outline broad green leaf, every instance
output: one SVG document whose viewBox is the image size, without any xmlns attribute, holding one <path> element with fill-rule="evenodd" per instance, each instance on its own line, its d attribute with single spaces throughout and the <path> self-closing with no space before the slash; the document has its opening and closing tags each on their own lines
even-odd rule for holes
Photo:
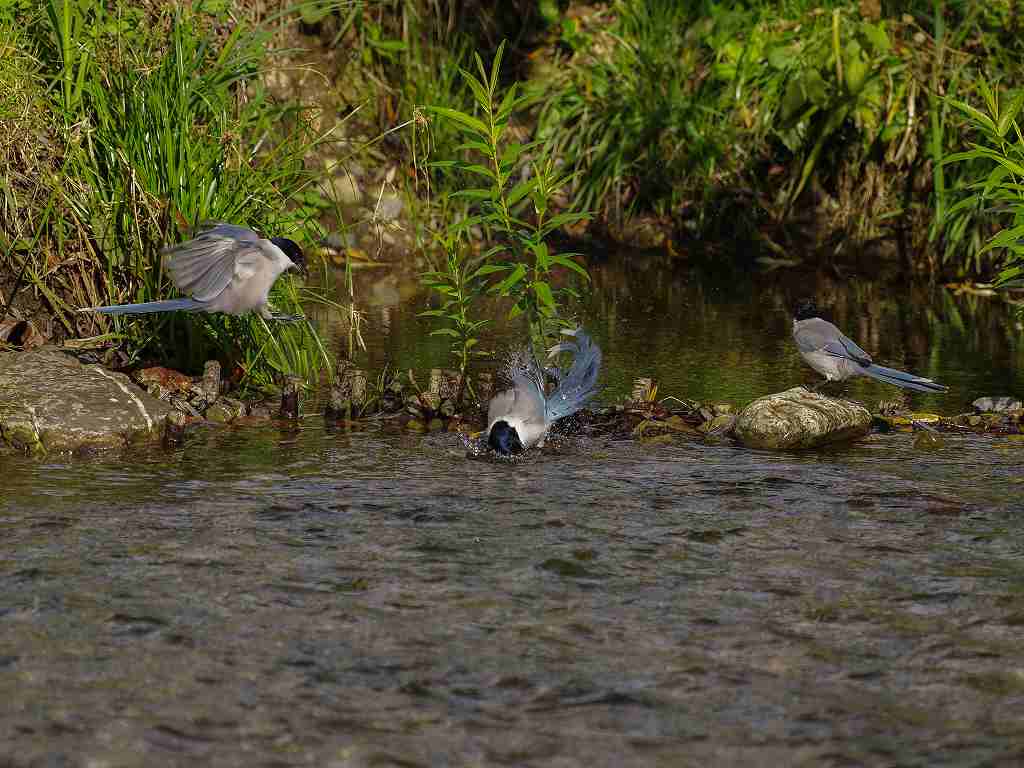
<svg viewBox="0 0 1024 768">
<path fill-rule="evenodd" d="M 483 175 L 493 180 L 495 178 L 493 169 L 480 164 L 468 164 L 461 166 L 461 169 L 465 171 Z"/>
<path fill-rule="evenodd" d="M 799 79 L 795 77 L 791 77 L 788 82 L 781 101 L 780 116 L 783 122 L 790 122 L 803 108 L 807 101 L 807 97 Z"/>
<path fill-rule="evenodd" d="M 497 245 L 492 247 L 482 254 L 481 255 L 482 260 L 488 261 L 497 255 L 506 251 L 508 249 L 502 245 Z"/>
<path fill-rule="evenodd" d="M 509 192 L 506 199 L 509 206 L 513 206 L 533 191 L 537 183 L 537 178 L 534 176 L 514 186 Z"/>
<path fill-rule="evenodd" d="M 467 189 L 458 190 L 449 195 L 450 198 L 464 198 L 472 200 L 488 200 L 492 199 L 492 192 L 490 189 L 478 188 L 469 188 Z"/>
<path fill-rule="evenodd" d="M 585 267 L 577 262 L 566 254 L 556 254 L 551 257 L 551 262 L 568 268 L 576 272 L 588 280 L 590 279 L 589 273 Z"/>
<path fill-rule="evenodd" d="M 876 53 L 884 55 L 889 52 L 891 45 L 885 25 L 885 21 L 883 20 L 876 24 L 866 23 L 862 24 L 861 28 L 866 38 Z"/>
<path fill-rule="evenodd" d="M 517 161 L 524 150 L 525 145 L 515 142 L 509 142 L 501 155 L 500 164 L 503 168 L 509 166 L 513 166 Z"/>
<path fill-rule="evenodd" d="M 979 159 L 986 156 L 980 149 L 976 149 L 967 151 L 955 153 L 945 156 L 942 160 L 942 165 L 946 165 L 967 160 Z"/>
<path fill-rule="evenodd" d="M 486 138 L 490 135 L 489 129 L 482 121 L 477 118 L 454 109 L 438 106 L 428 106 L 426 109 L 461 125 L 473 131 L 479 135 Z"/>
<path fill-rule="evenodd" d="M 1005 248 L 1017 245 L 1024 236 L 1024 225 L 1020 225 L 1003 231 L 992 237 L 980 251 L 979 255 L 997 248 Z"/>
<path fill-rule="evenodd" d="M 456 147 L 456 151 L 475 150 L 489 157 L 491 154 L 491 146 L 484 142 L 480 141 L 467 141 Z M 453 163 L 455 161 L 449 161 Z"/>
<path fill-rule="evenodd" d="M 525 106 L 528 102 L 532 101 L 534 97 L 526 92 L 515 97 L 509 101 L 507 93 L 496 115 L 497 119 L 506 120 L 513 114 Z"/>
<path fill-rule="evenodd" d="M 1024 177 L 1024 165 L 1013 161 L 1006 157 L 994 152 L 993 152 L 988 155 L 994 160 L 1019 178 Z"/>
<path fill-rule="evenodd" d="M 486 86 L 474 77 L 470 76 L 465 79 L 466 84 L 470 87 L 477 102 L 485 111 L 489 111 L 491 107 L 491 97 L 486 88 Z"/>
<path fill-rule="evenodd" d="M 549 250 L 545 242 L 541 241 L 542 242 L 531 242 L 526 245 L 534 255 L 537 261 L 546 272 L 548 265 Z"/>
<path fill-rule="evenodd" d="M 773 47 L 769 52 L 767 59 L 770 66 L 781 71 L 795 61 L 794 51 L 790 46 L 782 45 Z"/>
<path fill-rule="evenodd" d="M 489 84 L 491 92 L 496 92 L 498 83 L 498 78 L 506 44 L 506 40 L 502 40 L 496 52 L 493 60 Z M 482 69 L 482 61 L 481 66 Z"/>
<path fill-rule="evenodd" d="M 543 229 L 544 234 L 545 234 L 566 225 L 591 218 L 590 212 L 566 212 L 554 216 L 545 222 Z"/>
<path fill-rule="evenodd" d="M 460 235 L 467 232 L 473 227 L 489 221 L 492 217 L 488 215 L 480 215 L 476 216 L 471 216 L 461 220 L 449 226 L 449 232 Z"/>
<path fill-rule="evenodd" d="M 971 195 L 959 201 L 948 209 L 946 212 L 946 219 L 949 220 L 962 210 L 977 207 L 981 198 Z"/>
<path fill-rule="evenodd" d="M 523 279 L 527 272 L 526 267 L 521 264 L 516 264 L 511 274 L 504 279 L 492 286 L 491 291 L 503 295 L 507 295 L 509 291 Z"/>
<path fill-rule="evenodd" d="M 434 336 L 443 336 L 441 335 L 452 337 L 457 339 L 461 338 L 458 332 L 451 328 L 440 328 L 432 331 L 429 335 Z"/>
<path fill-rule="evenodd" d="M 985 182 L 982 193 L 986 197 L 990 195 L 994 189 L 998 187 L 1003 180 L 1005 179 L 1009 172 L 1004 166 L 997 165 L 990 173 Z"/>
<path fill-rule="evenodd" d="M 514 265 L 510 264 L 489 264 L 481 267 L 471 274 L 468 278 L 472 280 L 512 269 Z"/>
<path fill-rule="evenodd" d="M 846 58 L 844 74 L 848 91 L 854 95 L 861 93 L 868 75 L 869 69 L 860 52 L 858 44 L 856 52 L 848 51 L 849 55 Z M 849 46 L 852 50 L 853 45 Z"/>
<path fill-rule="evenodd" d="M 996 126 L 992 119 L 976 108 L 962 101 L 954 99 L 948 99 L 949 103 L 964 113 L 970 118 L 992 132 L 996 132 Z"/>
<path fill-rule="evenodd" d="M 1010 126 L 1013 120 L 1015 120 L 1024 105 L 1024 90 L 1016 90 L 1007 100 L 1006 107 L 1000 111 L 999 119 L 997 125 L 997 132 L 1000 137 L 1004 137 Z"/>
<path fill-rule="evenodd" d="M 985 79 L 981 78 L 978 82 L 979 89 L 989 110 L 989 113 L 993 119 L 997 117 L 997 100 L 994 93 Z"/>
<path fill-rule="evenodd" d="M 542 281 L 534 281 L 532 285 L 534 291 L 542 305 L 550 309 L 553 313 L 557 312 L 557 304 L 553 295 L 549 284 Z"/>
<path fill-rule="evenodd" d="M 503 115 L 507 117 L 512 112 L 511 108 L 517 98 L 517 93 L 519 89 L 519 83 L 513 83 L 506 91 L 498 108 L 497 114 L 500 118 Z"/>
</svg>

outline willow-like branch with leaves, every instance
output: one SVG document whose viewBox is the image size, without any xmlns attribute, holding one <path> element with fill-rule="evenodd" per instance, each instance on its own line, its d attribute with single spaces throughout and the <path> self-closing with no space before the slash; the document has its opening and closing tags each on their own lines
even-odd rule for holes
<svg viewBox="0 0 1024 768">
<path fill-rule="evenodd" d="M 553 282 L 557 270 L 566 269 L 589 281 L 588 270 L 572 258 L 578 254 L 553 252 L 546 241 L 556 229 L 589 218 L 589 212 L 567 211 L 551 215 L 551 201 L 558 190 L 567 185 L 571 177 L 558 173 L 555 162 L 540 142 L 521 143 L 511 139 L 508 130 L 510 117 L 528 101 L 517 82 L 501 93 L 499 87 L 499 74 L 505 43 L 501 44 L 488 73 L 479 55 L 475 54 L 478 76 L 461 68 L 460 74 L 474 96 L 477 116 L 444 106 L 425 106 L 425 111 L 451 123 L 466 137 L 458 149 L 469 154 L 470 161 L 442 160 L 431 163 L 431 167 L 461 171 L 465 177 L 480 176 L 486 186 L 464 188 L 449 194 L 449 201 L 466 200 L 471 214 L 449 224 L 437 238 L 447 253 L 445 270 L 426 273 L 426 284 L 442 295 L 442 308 L 425 312 L 448 323 L 435 333 L 452 336 L 456 341 L 454 349 L 464 372 L 469 350 L 476 344 L 475 333 L 485 322 L 471 319 L 474 300 L 487 292 L 512 299 L 509 319 L 525 316 L 532 335 L 546 340 L 559 324 L 568 324 L 562 314 L 565 295 L 576 295 L 571 287 L 557 287 Z M 472 260 L 464 255 L 465 239 L 479 227 L 494 245 Z M 533 216 L 527 221 L 523 210 L 532 202 Z"/>
</svg>

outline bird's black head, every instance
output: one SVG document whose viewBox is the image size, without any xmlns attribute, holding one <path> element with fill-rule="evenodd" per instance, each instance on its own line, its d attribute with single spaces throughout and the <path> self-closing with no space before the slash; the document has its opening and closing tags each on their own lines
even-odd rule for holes
<svg viewBox="0 0 1024 768">
<path fill-rule="evenodd" d="M 281 237 L 275 237 L 270 241 L 280 249 L 295 265 L 297 270 L 304 274 L 307 272 L 307 266 L 303 252 L 296 242 L 290 239 Z"/>
<path fill-rule="evenodd" d="M 798 321 L 819 317 L 820 313 L 815 301 L 813 298 L 801 298 L 796 302 L 794 310 L 794 318 Z"/>
<path fill-rule="evenodd" d="M 525 450 L 516 430 L 505 421 L 501 420 L 494 423 L 490 430 L 488 438 L 488 444 L 497 454 L 505 456 L 519 454 Z"/>
</svg>

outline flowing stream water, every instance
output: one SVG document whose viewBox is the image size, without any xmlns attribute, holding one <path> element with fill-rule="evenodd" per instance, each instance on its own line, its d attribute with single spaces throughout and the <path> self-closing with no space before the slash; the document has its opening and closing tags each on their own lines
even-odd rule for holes
<svg viewBox="0 0 1024 768">
<path fill-rule="evenodd" d="M 1024 765 L 1024 442 L 1014 437 L 946 435 L 940 451 L 917 451 L 911 434 L 882 434 L 834 451 L 776 454 L 683 438 L 668 444 L 571 436 L 517 464 L 470 460 L 457 434 L 414 435 L 376 426 L 345 432 L 310 414 L 294 430 L 275 426 L 194 430 L 182 447 L 90 458 L 0 459 L 0 764 L 14 766 L 470 766 L 681 766 Z M 801 292 L 833 305 L 838 324 L 879 360 L 950 384 L 949 395 L 914 399 L 921 410 L 960 413 L 974 397 L 1024 392 L 1021 332 L 1002 303 L 937 287 L 915 289 L 812 273 L 710 276 L 648 258 L 593 263 L 595 289 L 582 314 L 605 352 L 605 403 L 625 396 L 635 375 L 654 375 L 666 395 L 736 403 L 815 379 L 791 347 L 787 306 Z M 444 363 L 444 340 L 429 339 L 409 280 L 384 273 L 360 277 L 370 369 L 387 361 L 400 369 Z M 870 381 L 851 386 L 850 395 L 872 404 L 894 392 Z M 486 343 L 514 341 L 497 321 Z"/>
</svg>

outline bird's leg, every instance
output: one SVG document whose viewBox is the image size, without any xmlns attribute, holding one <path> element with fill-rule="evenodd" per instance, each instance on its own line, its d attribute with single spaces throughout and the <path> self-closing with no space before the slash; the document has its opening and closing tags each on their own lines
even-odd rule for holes
<svg viewBox="0 0 1024 768">
<path fill-rule="evenodd" d="M 809 388 L 814 392 L 826 396 L 832 396 L 830 392 L 830 385 L 834 384 L 838 384 L 838 392 L 842 392 L 843 386 L 842 382 L 826 378 Z"/>
</svg>

